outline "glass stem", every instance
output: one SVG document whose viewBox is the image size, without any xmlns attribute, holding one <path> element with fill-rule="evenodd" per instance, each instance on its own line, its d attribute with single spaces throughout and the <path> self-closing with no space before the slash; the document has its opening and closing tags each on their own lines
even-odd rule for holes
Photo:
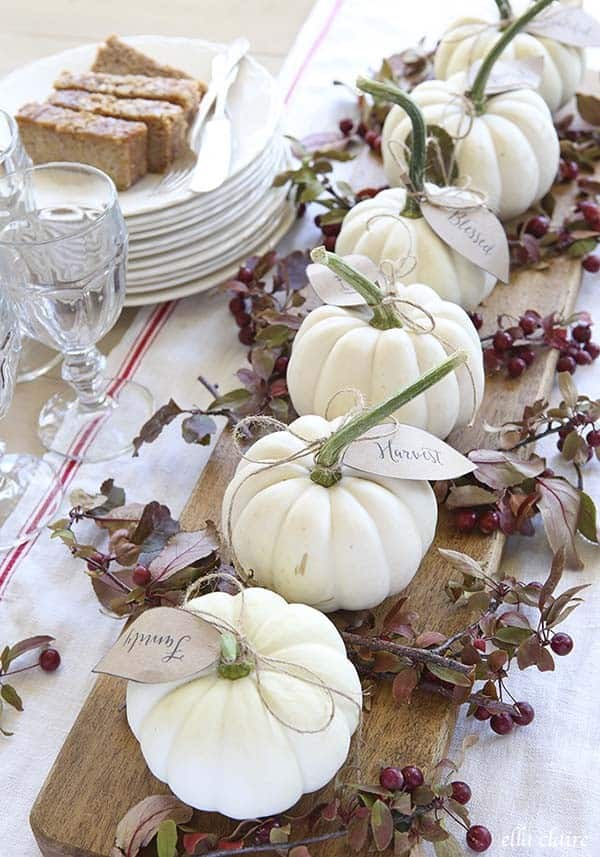
<svg viewBox="0 0 600 857">
<path fill-rule="evenodd" d="M 62 366 L 62 379 L 73 388 L 77 396 L 78 402 L 82 409 L 92 411 L 102 408 L 106 400 L 107 381 L 104 377 L 105 358 L 94 345 L 86 349 L 65 354 Z"/>
</svg>

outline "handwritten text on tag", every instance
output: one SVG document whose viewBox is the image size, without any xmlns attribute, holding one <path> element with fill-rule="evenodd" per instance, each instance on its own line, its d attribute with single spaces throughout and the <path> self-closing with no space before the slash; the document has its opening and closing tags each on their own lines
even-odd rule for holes
<svg viewBox="0 0 600 857">
<path fill-rule="evenodd" d="M 311 285 L 318 296 L 324 303 L 337 306 L 358 306 L 366 304 L 361 295 L 326 266 L 319 264 L 310 264 L 307 268 L 307 276 Z M 366 256 L 358 254 L 343 256 L 343 260 L 373 282 L 381 278 L 379 268 Z"/>
<path fill-rule="evenodd" d="M 578 47 L 595 47 L 600 46 L 600 23 L 581 8 L 556 4 L 542 12 L 526 25 L 525 31 L 533 35 L 550 38 L 567 45 Z"/>
<path fill-rule="evenodd" d="M 509 250 L 505 232 L 497 216 L 482 204 L 467 208 L 454 201 L 451 193 L 454 189 L 447 188 L 440 191 L 440 196 L 430 197 L 436 203 L 422 202 L 421 209 L 423 216 L 435 233 L 452 248 L 477 266 L 490 273 L 503 282 L 508 282 L 509 274 Z"/>
<path fill-rule="evenodd" d="M 544 56 L 533 56 L 521 60 L 509 61 L 498 60 L 494 65 L 488 78 L 485 88 L 486 95 L 493 95 L 525 88 L 537 89 L 540 85 L 544 64 Z M 468 74 L 468 86 L 472 85 L 483 60 L 477 60 L 470 68 Z"/>
<path fill-rule="evenodd" d="M 443 441 L 421 429 L 405 425 L 398 425 L 394 432 L 394 426 L 389 423 L 372 428 L 347 448 L 343 458 L 344 464 L 361 471 L 387 477 L 403 479 L 426 480 L 452 479 L 472 471 L 477 467 L 471 461 Z"/>
<path fill-rule="evenodd" d="M 201 618 L 182 609 L 165 607 L 158 607 L 146 611 L 131 624 L 92 671 L 98 673 L 105 673 L 138 682 L 151 684 L 181 680 L 198 673 L 215 663 L 219 657 L 220 645 L 220 635 L 217 629 Z"/>
</svg>

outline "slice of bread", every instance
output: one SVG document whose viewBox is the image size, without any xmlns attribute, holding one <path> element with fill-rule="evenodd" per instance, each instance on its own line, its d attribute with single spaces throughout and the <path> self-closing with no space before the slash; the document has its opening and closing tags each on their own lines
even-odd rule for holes
<svg viewBox="0 0 600 857">
<path fill-rule="evenodd" d="M 111 35 L 98 50 L 94 63 L 91 70 L 97 72 L 126 75 L 144 75 L 154 77 L 165 77 L 181 79 L 193 79 L 190 75 L 169 65 L 163 65 L 122 41 L 117 35 Z M 206 85 L 200 81 L 194 81 L 198 87 L 201 95 L 206 89 Z"/>
<path fill-rule="evenodd" d="M 184 151 L 187 126 L 183 108 L 169 102 L 155 100 L 118 98 L 112 95 L 97 93 L 91 93 L 81 90 L 58 90 L 49 97 L 49 103 L 65 108 L 84 111 L 131 121 L 143 122 L 147 128 L 147 149 L 148 171 L 152 173 L 162 173 L 168 170 L 175 158 Z"/>
<path fill-rule="evenodd" d="M 100 116 L 90 112 L 69 110 L 55 105 L 31 103 L 21 108 L 16 117 L 23 143 L 34 164 L 41 164 L 54 161 L 80 162 L 96 167 L 110 176 L 119 190 L 125 190 L 147 173 L 147 129 L 144 123 L 121 120 L 116 118 Z"/>
<path fill-rule="evenodd" d="M 195 81 L 164 77 L 150 77 L 143 75 L 119 75 L 104 73 L 85 72 L 76 74 L 64 71 L 54 83 L 56 89 L 81 90 L 106 94 L 121 98 L 140 98 L 170 102 L 179 106 L 184 110 L 188 122 L 197 110 L 200 98 Z"/>
</svg>

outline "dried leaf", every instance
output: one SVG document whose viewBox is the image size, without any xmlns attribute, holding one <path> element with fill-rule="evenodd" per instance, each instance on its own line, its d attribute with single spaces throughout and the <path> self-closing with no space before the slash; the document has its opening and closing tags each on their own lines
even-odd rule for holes
<svg viewBox="0 0 600 857">
<path fill-rule="evenodd" d="M 176 823 L 187 823 L 193 815 L 192 809 L 171 795 L 155 795 L 146 798 L 130 809 L 118 824 L 115 839 L 115 854 L 119 856 L 136 857 L 140 849 L 149 843 L 157 833 L 162 821 L 169 819 Z"/>
<path fill-rule="evenodd" d="M 576 551 L 575 540 L 579 517 L 579 511 L 581 499 L 579 491 L 565 479 L 545 477 L 538 479 L 538 498 L 537 505 L 541 514 L 547 539 L 551 549 L 555 554 L 564 546 L 565 567 L 571 570 L 579 570 L 584 567 Z"/>
<path fill-rule="evenodd" d="M 8 656 L 8 664 L 24 653 L 47 646 L 54 641 L 55 637 L 44 635 L 37 635 L 18 642 L 11 647 Z"/>
<path fill-rule="evenodd" d="M 582 491 L 580 494 L 580 504 L 579 515 L 577 525 L 578 532 L 591 542 L 598 543 L 599 538 L 598 533 L 596 507 L 592 498 L 586 493 Z"/>
<path fill-rule="evenodd" d="M 21 698 L 12 685 L 6 684 L 2 684 L 0 690 L 0 694 L 3 700 L 18 711 L 23 711 L 23 704 Z"/>
<path fill-rule="evenodd" d="M 367 842 L 370 826 L 370 817 L 371 813 L 369 807 L 359 807 L 352 815 L 348 824 L 348 843 L 351 849 L 357 852 L 361 852 L 364 848 Z"/>
<path fill-rule="evenodd" d="M 197 412 L 185 418 L 182 422 L 181 428 L 183 440 L 187 443 L 192 444 L 197 444 L 206 446 L 210 444 L 212 435 L 216 433 L 217 429 L 216 424 L 212 418 L 204 414 Z"/>
<path fill-rule="evenodd" d="M 451 486 L 448 498 L 446 501 L 447 508 L 451 509 L 495 504 L 499 497 L 498 493 L 489 490 L 477 485 L 466 485 L 462 486 Z"/>
<path fill-rule="evenodd" d="M 202 530 L 191 532 L 180 531 L 170 538 L 160 552 L 149 565 L 149 569 L 155 581 L 166 580 L 181 569 L 194 564 L 214 553 L 220 547 L 216 528 L 212 522 L 208 522 Z"/>
<path fill-rule="evenodd" d="M 162 550 L 171 537 L 180 531 L 180 524 L 172 518 L 168 507 L 153 500 L 145 506 L 141 518 L 131 538 L 134 543 L 141 546 L 139 562 L 149 567 L 152 561 Z"/>
<path fill-rule="evenodd" d="M 549 575 L 547 579 L 544 583 L 539 598 L 539 609 L 543 609 L 550 595 L 552 595 L 561 579 L 565 566 L 565 549 L 562 545 L 554 555 Z"/>
<path fill-rule="evenodd" d="M 491 450 L 476 450 L 469 453 L 468 457 L 477 464 L 477 469 L 473 472 L 476 479 L 494 489 L 503 489 L 520 484 L 527 479 L 539 476 L 546 469 L 546 462 L 540 457 L 533 455 L 527 460 L 522 459 L 515 453 Z"/>
<path fill-rule="evenodd" d="M 409 668 L 403 670 L 395 676 L 392 686 L 392 693 L 394 700 L 397 704 L 406 704 L 410 703 L 412 694 L 418 683 L 420 674 L 418 670 L 413 668 Z"/>
<path fill-rule="evenodd" d="M 448 549 L 438 548 L 438 551 L 453 567 L 467 575 L 479 578 L 484 576 L 483 570 L 480 564 L 471 557 L 464 553 Z"/>
<path fill-rule="evenodd" d="M 138 435 L 133 439 L 134 457 L 139 456 L 139 450 L 144 443 L 152 443 L 159 437 L 165 427 L 169 425 L 176 417 L 180 415 L 183 411 L 172 398 L 168 403 L 157 410 L 142 426 Z"/>
<path fill-rule="evenodd" d="M 472 679 L 467 675 L 447 667 L 441 666 L 434 663 L 428 663 L 428 670 L 442 680 L 458 686 L 469 687 L 472 685 Z"/>
<path fill-rule="evenodd" d="M 371 809 L 371 830 L 376 849 L 379 851 L 385 851 L 391 843 L 394 832 L 394 824 L 392 814 L 387 804 L 379 798 L 374 803 Z"/>
<path fill-rule="evenodd" d="M 449 834 L 447 839 L 433 843 L 433 846 L 436 857 L 465 857 L 465 852 L 455 837 L 451 834 Z"/>
</svg>

